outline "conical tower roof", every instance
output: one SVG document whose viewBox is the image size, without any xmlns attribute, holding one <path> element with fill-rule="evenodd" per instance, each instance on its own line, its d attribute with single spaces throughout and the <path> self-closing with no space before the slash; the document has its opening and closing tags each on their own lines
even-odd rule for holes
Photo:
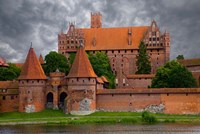
<svg viewBox="0 0 200 134">
<path fill-rule="evenodd" d="M 22 68 L 20 76 L 19 75 L 18 79 L 46 79 L 46 75 L 45 75 L 43 70 L 37 57 L 35 52 L 33 48 L 31 47 L 29 50 L 26 60 Z"/>
<path fill-rule="evenodd" d="M 44 64 L 44 60 L 42 54 L 40 54 L 39 59 L 40 64 Z"/>
<path fill-rule="evenodd" d="M 82 47 L 81 46 L 79 50 L 78 50 L 75 58 L 69 73 L 67 77 L 70 78 L 70 77 L 77 78 L 77 77 L 86 78 L 91 77 L 89 78 L 93 77 L 97 77 L 97 76 L 94 71 L 90 62 L 88 58 L 84 48 Z"/>
</svg>

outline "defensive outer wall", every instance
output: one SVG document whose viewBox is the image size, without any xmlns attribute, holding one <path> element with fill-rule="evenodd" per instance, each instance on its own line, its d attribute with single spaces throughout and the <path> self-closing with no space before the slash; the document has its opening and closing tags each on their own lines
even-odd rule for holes
<svg viewBox="0 0 200 134">
<path fill-rule="evenodd" d="M 152 112 L 160 113 L 173 114 L 199 114 L 200 112 L 200 88 L 173 88 L 151 89 L 147 89 L 140 88 L 136 89 L 121 89 L 101 90 L 97 90 L 97 110 L 110 111 L 136 111 L 138 112 L 146 110 Z"/>
</svg>

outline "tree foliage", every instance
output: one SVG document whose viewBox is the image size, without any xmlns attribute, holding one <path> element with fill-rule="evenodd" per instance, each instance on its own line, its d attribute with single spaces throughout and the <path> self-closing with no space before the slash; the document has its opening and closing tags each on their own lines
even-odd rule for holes
<svg viewBox="0 0 200 134">
<path fill-rule="evenodd" d="M 173 61 L 166 63 L 164 66 L 157 69 L 156 76 L 153 78 L 151 87 L 154 88 L 186 88 L 197 87 L 197 83 L 195 78 L 193 77 L 191 72 L 185 67 L 181 65 L 181 64 L 174 60 Z"/>
<path fill-rule="evenodd" d="M 151 72 L 151 64 L 149 60 L 149 57 L 146 51 L 147 48 L 146 47 L 144 43 L 142 41 L 139 46 L 139 51 L 137 57 L 136 55 L 137 62 L 136 60 L 137 70 L 136 74 L 150 74 Z"/>
<path fill-rule="evenodd" d="M 89 58 L 90 61 L 95 72 L 97 76 L 104 76 L 108 79 L 109 83 L 110 83 L 109 88 L 115 88 L 115 76 L 112 72 L 110 65 L 109 59 L 107 55 L 103 52 L 97 52 L 95 55 L 90 53 L 88 54 Z"/>
<path fill-rule="evenodd" d="M 0 68 L 0 81 L 13 80 L 18 78 L 20 74 L 21 70 L 21 69 L 16 66 L 15 64 L 9 63 L 8 62 L 9 66 L 8 68 Z"/>
<path fill-rule="evenodd" d="M 183 60 L 184 58 L 184 56 L 183 55 L 179 55 L 175 58 L 178 60 Z"/>
<path fill-rule="evenodd" d="M 60 72 L 65 72 L 63 73 L 68 74 L 69 70 L 69 65 L 67 60 L 65 56 L 54 51 L 52 51 L 50 52 L 45 57 L 45 62 L 46 62 L 43 66 L 43 68 L 45 72 L 46 75 L 49 75 L 50 72 L 55 72 L 57 68 L 58 69 L 59 69 Z"/>
</svg>

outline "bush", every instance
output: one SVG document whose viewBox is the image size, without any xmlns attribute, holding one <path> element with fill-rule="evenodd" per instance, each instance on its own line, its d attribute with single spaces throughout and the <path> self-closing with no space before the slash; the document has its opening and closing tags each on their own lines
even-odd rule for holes
<svg viewBox="0 0 200 134">
<path fill-rule="evenodd" d="M 145 123 L 152 124 L 157 122 L 157 120 L 155 116 L 151 115 L 150 114 L 149 112 L 145 111 L 143 112 L 142 113 L 142 119 Z"/>
</svg>

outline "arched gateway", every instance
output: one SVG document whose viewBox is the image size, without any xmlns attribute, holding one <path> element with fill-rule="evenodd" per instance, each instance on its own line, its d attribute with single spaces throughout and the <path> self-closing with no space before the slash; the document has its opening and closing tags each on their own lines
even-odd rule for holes
<svg viewBox="0 0 200 134">
<path fill-rule="evenodd" d="M 60 109 L 64 109 L 64 101 L 67 96 L 68 95 L 64 92 L 62 92 L 59 97 L 59 107 Z"/>
<path fill-rule="evenodd" d="M 46 97 L 47 103 L 46 104 L 46 108 L 53 108 L 53 93 L 49 92 Z"/>
</svg>

